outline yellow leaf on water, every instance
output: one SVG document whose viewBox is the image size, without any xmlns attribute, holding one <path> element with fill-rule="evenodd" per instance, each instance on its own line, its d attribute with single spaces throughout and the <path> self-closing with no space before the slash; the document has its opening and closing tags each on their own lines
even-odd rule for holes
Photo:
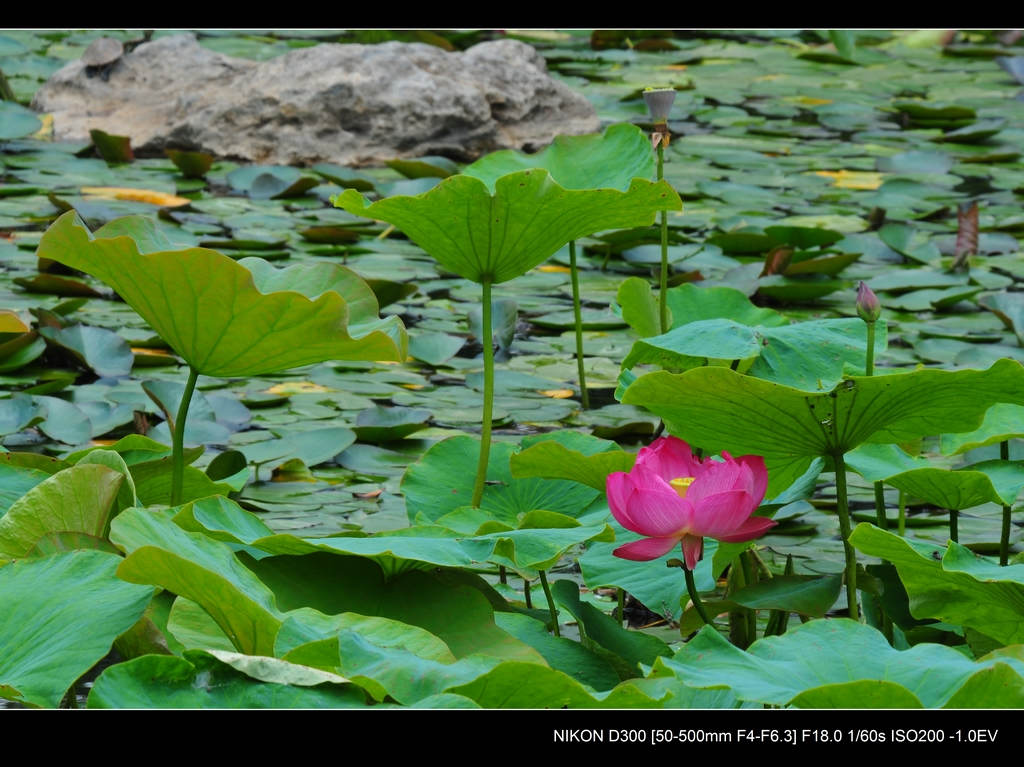
<svg viewBox="0 0 1024 767">
<path fill-rule="evenodd" d="M 80 191 L 83 195 L 105 199 L 112 199 L 147 203 L 164 207 L 179 207 L 190 204 L 191 200 L 173 195 L 153 190 L 113 187 L 82 187 Z"/>
<path fill-rule="evenodd" d="M 287 382 L 275 385 L 267 389 L 265 393 L 279 395 L 322 393 L 328 393 L 336 390 L 308 381 L 298 381 L 296 382 Z"/>
<path fill-rule="evenodd" d="M 114 444 L 119 440 L 113 439 L 94 439 L 89 442 L 93 446 L 104 447 L 109 446 Z"/>
<path fill-rule="evenodd" d="M 570 268 L 564 266 L 553 264 L 543 264 L 537 267 L 537 271 L 553 273 L 570 273 Z"/>
<path fill-rule="evenodd" d="M 161 355 L 171 357 L 176 356 L 168 350 L 159 348 L 139 347 L 129 347 L 133 354 L 156 355 Z"/>
<path fill-rule="evenodd" d="M 825 99 L 807 96 L 793 96 L 791 97 L 786 97 L 782 100 L 791 103 L 800 104 L 808 106 L 814 106 L 825 105 L 833 103 L 833 100 L 829 99 Z"/>
<path fill-rule="evenodd" d="M 36 140 L 47 140 L 52 138 L 53 132 L 54 120 L 53 115 L 48 113 L 49 114 L 43 114 L 38 116 L 42 124 L 39 130 L 29 137 Z"/>
<path fill-rule="evenodd" d="M 572 389 L 556 389 L 554 390 L 539 390 L 538 393 L 551 398 L 559 399 L 563 399 L 572 397 L 574 393 Z"/>
<path fill-rule="evenodd" d="M 0 310 L 0 333 L 24 333 L 29 331 L 30 327 L 23 322 L 14 311 L 6 310 Z"/>
<path fill-rule="evenodd" d="M 423 384 L 405 383 L 399 385 L 402 387 L 411 390 L 419 390 L 424 388 Z"/>
<path fill-rule="evenodd" d="M 814 171 L 816 175 L 833 179 L 833 186 L 840 188 L 866 190 L 876 190 L 883 184 L 883 174 L 875 171 L 854 171 L 842 169 L 838 171 Z"/>
</svg>

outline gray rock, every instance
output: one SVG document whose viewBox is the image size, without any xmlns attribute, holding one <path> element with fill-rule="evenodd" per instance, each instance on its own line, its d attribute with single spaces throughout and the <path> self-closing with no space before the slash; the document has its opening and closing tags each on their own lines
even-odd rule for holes
<svg viewBox="0 0 1024 767">
<path fill-rule="evenodd" d="M 466 162 L 494 149 L 511 148 L 530 150 L 548 144 L 556 135 L 595 132 L 600 124 L 589 101 L 547 75 L 543 57 L 527 44 L 510 40 L 486 42 L 454 54 L 426 44 L 385 43 L 378 45 L 318 44 L 261 63 L 229 57 L 201 47 L 193 34 L 168 36 L 139 46 L 112 64 L 107 80 L 89 76 L 80 60 L 64 66 L 36 93 L 32 107 L 53 114 L 56 139 L 86 140 L 92 128 L 130 137 L 137 155 L 159 153 L 166 148 L 206 151 L 224 157 L 260 163 L 309 164 L 323 161 L 363 166 L 394 158 L 441 154 Z"/>
</svg>

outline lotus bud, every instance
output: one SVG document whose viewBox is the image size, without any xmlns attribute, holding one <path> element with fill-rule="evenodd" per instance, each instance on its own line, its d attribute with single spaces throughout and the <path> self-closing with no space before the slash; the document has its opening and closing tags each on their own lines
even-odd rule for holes
<svg viewBox="0 0 1024 767">
<path fill-rule="evenodd" d="M 856 306 L 857 312 L 861 319 L 867 323 L 874 323 L 879 318 L 881 309 L 879 300 L 873 291 L 861 280 L 858 289 Z"/>
<path fill-rule="evenodd" d="M 676 96 L 676 91 L 672 88 L 664 88 L 662 89 L 646 89 L 643 93 L 643 97 L 653 120 L 656 124 L 667 122 L 668 117 Z"/>
</svg>

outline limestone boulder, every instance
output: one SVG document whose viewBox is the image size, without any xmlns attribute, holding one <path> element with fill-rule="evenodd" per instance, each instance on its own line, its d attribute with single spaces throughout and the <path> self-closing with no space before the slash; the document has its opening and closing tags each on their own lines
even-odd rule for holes
<svg viewBox="0 0 1024 767">
<path fill-rule="evenodd" d="M 81 61 L 71 62 L 53 75 L 36 94 L 32 107 L 53 114 L 55 139 L 86 140 L 92 128 L 130 137 L 137 155 L 157 154 L 166 148 L 206 151 L 221 157 L 259 163 L 286 164 L 336 163 L 367 166 L 392 158 L 439 154 L 466 162 L 492 150 L 506 148 L 530 150 L 548 144 L 556 135 L 595 132 L 600 124 L 589 101 L 548 75 L 543 57 L 529 45 L 511 40 L 484 42 L 462 52 L 447 52 L 431 45 L 390 42 L 377 45 L 318 44 L 262 62 L 234 58 L 202 48 L 193 34 L 168 36 L 140 45 L 113 63 L 104 78 L 96 76 Z"/>
</svg>

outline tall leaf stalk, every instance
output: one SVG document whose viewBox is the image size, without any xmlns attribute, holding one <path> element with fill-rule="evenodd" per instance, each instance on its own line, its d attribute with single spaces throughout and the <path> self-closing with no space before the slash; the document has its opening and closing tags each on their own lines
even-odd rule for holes
<svg viewBox="0 0 1024 767">
<path fill-rule="evenodd" d="M 182 500 L 184 465 L 184 456 L 183 452 L 184 434 L 189 406 L 196 384 L 199 375 L 197 370 L 190 366 L 189 374 L 175 420 L 172 438 L 172 463 L 171 506 L 178 506 Z"/>
<path fill-rule="evenodd" d="M 492 318 L 491 281 L 484 279 L 482 283 L 482 337 L 484 369 L 484 383 L 481 443 L 472 499 L 472 507 L 480 507 L 485 485 L 491 439 L 494 395 L 494 362 Z"/>
<path fill-rule="evenodd" d="M 581 303 L 576 252 L 576 241 L 572 239 L 569 243 L 570 269 L 573 301 L 575 328 L 576 356 L 582 408 L 589 409 L 590 406 L 585 374 L 582 329 Z"/>
</svg>

